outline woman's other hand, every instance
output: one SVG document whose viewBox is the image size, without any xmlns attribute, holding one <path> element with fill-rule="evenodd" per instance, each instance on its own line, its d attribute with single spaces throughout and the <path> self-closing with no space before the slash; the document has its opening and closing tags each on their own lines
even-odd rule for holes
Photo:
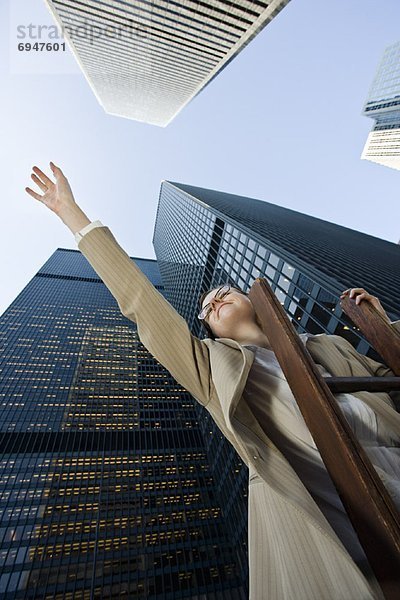
<svg viewBox="0 0 400 600">
<path fill-rule="evenodd" d="M 342 292 L 340 298 L 342 299 L 348 296 L 349 298 L 354 299 L 356 304 L 358 305 L 364 300 L 368 301 L 372 305 L 380 312 L 387 322 L 391 322 L 389 318 L 381 304 L 378 298 L 368 293 L 365 289 L 361 288 L 351 288 Z"/>
<path fill-rule="evenodd" d="M 25 189 L 27 193 L 44 204 L 55 213 L 58 214 L 67 207 L 70 207 L 76 204 L 74 198 L 71 188 L 67 179 L 60 168 L 50 161 L 50 166 L 56 181 L 54 182 L 40 169 L 36 166 L 31 167 L 34 172 L 30 176 L 43 193 L 43 196 L 28 187 Z"/>
</svg>

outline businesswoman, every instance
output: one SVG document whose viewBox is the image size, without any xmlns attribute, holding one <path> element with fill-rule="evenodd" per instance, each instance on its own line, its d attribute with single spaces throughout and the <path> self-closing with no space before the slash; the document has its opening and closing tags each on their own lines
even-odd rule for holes
<svg viewBox="0 0 400 600">
<path fill-rule="evenodd" d="M 211 415 L 217 425 L 249 468 L 248 523 L 250 600 L 362 600 L 383 598 L 359 543 L 267 339 L 258 325 L 251 302 L 246 294 L 229 286 L 208 291 L 202 299 L 200 316 L 210 336 L 202 341 L 191 335 L 186 322 L 159 293 L 120 246 L 109 229 L 98 221 L 92 222 L 76 203 L 69 184 L 61 169 L 50 162 L 53 179 L 35 166 L 31 175 L 41 193 L 26 187 L 27 192 L 54 212 L 74 234 L 79 248 L 115 298 L 123 315 L 136 323 L 140 339 L 150 352 Z M 400 508 L 400 418 L 389 395 L 360 392 L 353 395 L 343 394 L 337 397 L 341 407 L 395 502 Z M 347 341 L 337 336 L 302 334 L 302 339 L 325 375 L 342 376 L 381 376 L 393 374 L 387 367 L 357 353 Z M 378 300 L 359 287 L 342 293 L 373 304 L 387 317 Z M 400 331 L 400 321 L 394 324 Z"/>
</svg>

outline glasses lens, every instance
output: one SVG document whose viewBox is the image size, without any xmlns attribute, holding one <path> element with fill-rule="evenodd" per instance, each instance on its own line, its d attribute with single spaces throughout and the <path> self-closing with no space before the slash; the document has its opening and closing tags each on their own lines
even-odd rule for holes
<svg viewBox="0 0 400 600">
<path fill-rule="evenodd" d="M 231 286 L 229 285 L 225 285 L 218 289 L 213 298 L 214 299 L 221 299 L 226 296 L 229 292 L 231 288 Z M 210 303 L 206 304 L 198 315 L 198 319 L 204 320 L 208 315 L 211 311 Z"/>
<path fill-rule="evenodd" d="M 198 319 L 203 320 L 204 320 L 207 315 L 209 310 L 210 310 L 209 305 L 206 305 L 201 311 L 198 315 Z"/>
<path fill-rule="evenodd" d="M 230 290 L 230 286 L 229 285 L 225 285 L 216 293 L 215 298 L 221 299 L 227 295 L 227 294 Z"/>
</svg>

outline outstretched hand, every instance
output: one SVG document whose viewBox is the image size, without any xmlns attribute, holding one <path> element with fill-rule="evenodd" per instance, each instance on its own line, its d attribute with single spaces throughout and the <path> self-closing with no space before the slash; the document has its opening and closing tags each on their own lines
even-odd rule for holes
<svg viewBox="0 0 400 600">
<path fill-rule="evenodd" d="M 368 293 L 365 289 L 361 288 L 351 288 L 342 292 L 340 298 L 342 299 L 347 296 L 352 299 L 356 299 L 355 300 L 356 305 L 359 305 L 362 301 L 366 300 L 379 311 L 390 324 L 390 319 L 382 306 L 378 298 Z"/>
<path fill-rule="evenodd" d="M 67 179 L 60 168 L 50 161 L 50 167 L 55 178 L 55 183 L 40 169 L 36 166 L 32 167 L 33 172 L 30 176 L 44 194 L 41 195 L 30 188 L 26 186 L 25 191 L 37 200 L 43 203 L 52 211 L 57 214 L 62 210 L 69 206 L 76 204 L 71 188 Z"/>
</svg>

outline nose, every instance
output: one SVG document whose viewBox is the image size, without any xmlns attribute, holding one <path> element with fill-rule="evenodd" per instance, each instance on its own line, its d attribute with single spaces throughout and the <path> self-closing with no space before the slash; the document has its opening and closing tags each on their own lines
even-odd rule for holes
<svg viewBox="0 0 400 600">
<path fill-rule="evenodd" d="M 214 309 L 217 303 L 218 303 L 224 300 L 223 298 L 212 298 L 210 302 L 210 305 L 212 309 Z"/>
</svg>

